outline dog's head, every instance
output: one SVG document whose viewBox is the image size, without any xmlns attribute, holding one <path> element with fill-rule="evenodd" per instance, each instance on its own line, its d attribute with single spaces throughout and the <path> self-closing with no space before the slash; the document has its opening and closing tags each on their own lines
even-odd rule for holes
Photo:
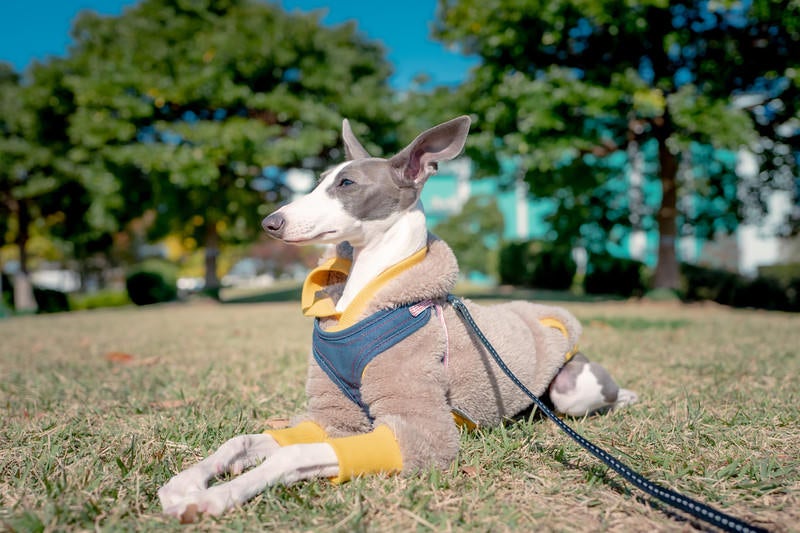
<svg viewBox="0 0 800 533">
<path fill-rule="evenodd" d="M 358 247 L 371 235 L 386 229 L 405 213 L 417 206 L 423 185 L 437 169 L 437 162 L 449 160 L 459 155 L 465 143 L 470 123 L 469 116 L 461 116 L 427 130 L 421 134 L 399 153 L 388 159 L 371 157 L 354 135 L 347 119 L 343 121 L 342 134 L 347 160 L 323 173 L 316 188 L 307 195 L 279 209 L 265 218 L 261 224 L 269 235 L 291 244 L 336 243 L 347 241 Z"/>
</svg>

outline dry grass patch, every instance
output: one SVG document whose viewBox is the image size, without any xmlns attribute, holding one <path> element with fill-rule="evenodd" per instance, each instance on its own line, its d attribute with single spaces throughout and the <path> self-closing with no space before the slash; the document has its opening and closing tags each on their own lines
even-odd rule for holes
<svg viewBox="0 0 800 533">
<path fill-rule="evenodd" d="M 301 408 L 310 324 L 292 303 L 247 305 L 172 305 L 0 320 L 0 521 L 9 530 L 181 529 L 175 521 L 161 517 L 155 490 L 173 474 L 202 457 L 234 434 L 262 430 L 267 419 L 294 413 Z M 585 322 L 584 351 L 609 367 L 622 384 L 640 392 L 641 403 L 623 412 L 573 422 L 575 428 L 653 480 L 775 531 L 797 530 L 800 519 L 800 414 L 797 316 L 703 306 L 619 303 L 567 305 Z M 514 530 L 623 531 L 682 530 L 692 526 L 651 507 L 638 493 L 580 449 L 549 422 L 535 417 L 509 426 L 463 434 L 460 458 L 450 470 L 405 477 L 359 479 L 338 487 L 322 481 L 270 489 L 253 502 L 219 519 L 205 518 L 201 527 L 208 530 L 251 529 L 370 531 L 510 531 Z"/>
</svg>

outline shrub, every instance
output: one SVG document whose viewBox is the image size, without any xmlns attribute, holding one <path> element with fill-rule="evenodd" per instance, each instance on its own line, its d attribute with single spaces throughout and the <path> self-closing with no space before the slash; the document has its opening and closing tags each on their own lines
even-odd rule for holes
<svg viewBox="0 0 800 533">
<path fill-rule="evenodd" d="M 568 290 L 572 285 L 578 267 L 572 257 L 571 248 L 563 246 L 558 246 L 548 243 L 537 242 L 528 249 L 533 253 L 532 260 L 532 270 L 529 275 L 528 281 L 531 286 L 538 288 L 556 290 Z"/>
<path fill-rule="evenodd" d="M 131 302 L 126 291 L 120 290 L 103 290 L 90 294 L 70 295 L 70 305 L 73 310 L 84 310 L 100 308 L 116 307 L 129 305 Z"/>
<path fill-rule="evenodd" d="M 529 260 L 530 258 L 529 247 L 530 243 L 526 241 L 514 241 L 504 243 L 500 248 L 498 270 L 499 277 L 502 284 L 516 285 L 520 286 L 525 284 L 530 270 Z"/>
<path fill-rule="evenodd" d="M 681 268 L 685 299 L 689 301 L 704 300 L 711 300 L 721 304 L 737 307 L 749 307 L 773 310 L 800 311 L 800 301 L 797 296 L 800 291 L 800 277 L 794 278 L 784 275 L 780 278 L 764 275 L 760 275 L 754 279 L 749 279 L 735 273 L 694 265 L 682 264 Z M 770 269 L 761 267 L 759 273 L 776 272 Z"/>
<path fill-rule="evenodd" d="M 752 280 L 742 280 L 735 290 L 733 297 L 733 305 L 737 307 L 749 307 L 772 310 L 789 310 L 789 299 L 786 293 L 785 287 L 776 279 L 759 276 Z"/>
<path fill-rule="evenodd" d="M 63 292 L 51 289 L 33 287 L 33 295 L 37 305 L 38 313 L 52 313 L 69 311 L 70 307 L 67 295 Z"/>
<path fill-rule="evenodd" d="M 501 283 L 514 285 L 556 290 L 566 290 L 571 287 L 577 269 L 569 247 L 555 245 L 551 243 L 540 241 L 511 241 L 503 244 L 500 249 L 498 271 Z"/>
<path fill-rule="evenodd" d="M 800 312 L 800 275 L 790 281 L 786 288 L 787 297 L 789 301 L 789 305 L 788 309 L 792 311 Z"/>
<path fill-rule="evenodd" d="M 67 294 L 56 290 L 37 287 L 32 288 L 34 299 L 37 305 L 37 313 L 52 313 L 70 311 L 71 307 Z M 0 296 L 0 308 L 15 309 L 14 294 L 14 282 L 12 277 L 2 273 L 2 293 Z"/>
<path fill-rule="evenodd" d="M 637 260 L 619 258 L 608 254 L 591 254 L 588 259 L 587 270 L 583 283 L 584 290 L 588 294 L 612 294 L 627 297 L 644 294 L 645 286 L 643 277 L 645 265 Z"/>
<path fill-rule="evenodd" d="M 760 277 L 772 278 L 777 280 L 787 287 L 800 278 L 800 262 L 795 262 L 793 263 L 786 263 L 763 266 L 758 267 L 758 273 Z"/>
<path fill-rule="evenodd" d="M 786 299 L 786 310 L 795 311 L 800 311 L 800 262 L 793 262 L 759 267 L 759 276 L 775 279 L 781 283 Z"/>
<path fill-rule="evenodd" d="M 736 274 L 725 270 L 708 268 L 696 265 L 682 264 L 680 267 L 682 279 L 682 286 L 684 297 L 687 301 L 696 301 L 709 300 L 726 305 L 733 305 L 735 292 L 742 282 L 742 278 Z"/>
<path fill-rule="evenodd" d="M 129 299 L 137 305 L 143 305 L 171 301 L 177 298 L 177 267 L 165 261 L 151 259 L 138 265 L 131 270 L 126 277 L 126 287 Z"/>
<path fill-rule="evenodd" d="M 14 308 L 13 284 L 11 277 L 4 273 L 0 271 L 0 276 L 2 276 L 2 291 L 0 295 L 0 307 L 3 303 L 7 308 L 12 309 Z"/>
</svg>

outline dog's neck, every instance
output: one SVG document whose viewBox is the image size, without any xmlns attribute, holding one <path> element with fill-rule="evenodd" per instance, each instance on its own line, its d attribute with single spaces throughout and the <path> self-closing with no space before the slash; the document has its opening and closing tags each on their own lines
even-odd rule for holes
<svg viewBox="0 0 800 533">
<path fill-rule="evenodd" d="M 366 286 L 386 269 L 400 262 L 426 246 L 427 242 L 427 230 L 424 213 L 421 203 L 417 202 L 416 206 L 400 215 L 388 228 L 376 227 L 372 235 L 368 235 L 364 243 L 353 247 L 353 262 L 342 294 L 336 305 L 337 311 L 342 312 Z"/>
</svg>

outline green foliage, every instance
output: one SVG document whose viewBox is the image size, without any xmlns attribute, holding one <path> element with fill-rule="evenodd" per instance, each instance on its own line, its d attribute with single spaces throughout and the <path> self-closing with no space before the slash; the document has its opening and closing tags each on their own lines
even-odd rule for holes
<svg viewBox="0 0 800 533">
<path fill-rule="evenodd" d="M 799 276 L 792 279 L 785 285 L 786 289 L 786 295 L 789 301 L 789 309 L 796 312 L 800 312 L 800 276 Z"/>
<path fill-rule="evenodd" d="M 34 286 L 33 293 L 37 306 L 37 313 L 53 313 L 70 311 L 69 299 L 65 293 L 57 290 L 35 287 Z"/>
<path fill-rule="evenodd" d="M 533 0 L 441 0 L 436 34 L 443 40 L 483 59 L 454 101 L 478 118 L 466 150 L 485 172 L 496 172 L 501 159 L 514 160 L 537 196 L 553 197 L 559 206 L 553 218 L 560 239 L 588 247 L 629 228 L 661 231 L 663 249 L 672 249 L 680 231 L 704 234 L 734 229 L 741 219 L 758 219 L 766 212 L 766 192 L 775 189 L 791 190 L 797 166 L 792 152 L 800 147 L 800 135 L 794 125 L 800 116 L 800 4 L 759 0 L 747 4 L 651 0 L 623 1 Z M 656 206 L 628 202 L 629 154 L 642 155 L 641 170 L 644 188 L 669 191 Z M 730 160 L 741 147 L 753 147 L 761 164 L 761 174 L 741 185 Z M 677 201 L 672 191 L 685 184 L 696 202 Z M 669 281 L 656 269 L 656 286 Z M 676 176 L 682 160 L 692 168 Z M 613 181 L 619 182 L 623 191 L 613 190 Z M 669 260 L 677 271 L 673 252 Z M 648 153 L 642 147 L 655 145 Z"/>
<path fill-rule="evenodd" d="M 751 280 L 739 278 L 737 286 L 733 296 L 733 300 L 731 304 L 736 307 L 749 307 L 772 310 L 790 310 L 790 303 L 785 286 L 779 280 L 759 276 Z"/>
<path fill-rule="evenodd" d="M 0 271 L 0 280 L 2 283 L 2 291 L 0 291 L 0 298 L 2 298 L 2 301 L 0 301 L 0 306 L 5 306 L 10 309 L 14 309 L 14 292 L 11 277 L 4 273 L 5 272 Z"/>
<path fill-rule="evenodd" d="M 215 259 L 219 246 L 252 238 L 259 230 L 259 220 L 288 193 L 282 169 L 301 166 L 316 169 L 340 157 L 338 134 L 343 116 L 353 119 L 356 131 L 368 124 L 375 153 L 396 142 L 386 133 L 390 130 L 388 77 L 391 71 L 378 44 L 365 40 L 352 24 L 323 28 L 319 14 L 286 13 L 275 4 L 246 0 L 222 2 L 175 2 L 171 0 L 144 0 L 118 17 L 102 17 L 88 11 L 79 18 L 73 30 L 75 41 L 69 60 L 69 84 L 78 105 L 70 120 L 70 137 L 75 147 L 70 153 L 73 163 L 81 167 L 93 191 L 103 190 L 106 209 L 98 210 L 97 216 L 111 212 L 122 218 L 150 209 L 157 215 L 150 236 L 159 237 L 169 232 L 191 238 L 209 250 L 206 282 L 211 289 L 217 284 Z"/>
<path fill-rule="evenodd" d="M 126 288 L 129 299 L 138 306 L 171 301 L 177 299 L 177 267 L 165 261 L 152 259 L 144 262 L 132 268 L 126 276 Z"/>
<path fill-rule="evenodd" d="M 696 301 L 709 300 L 730 305 L 733 301 L 733 295 L 739 282 L 740 277 L 736 274 L 726 270 L 703 267 L 698 265 L 682 264 L 681 269 L 684 298 L 689 301 Z"/>
<path fill-rule="evenodd" d="M 642 295 L 645 288 L 644 277 L 645 265 L 638 261 L 616 257 L 612 255 L 595 253 L 589 255 L 586 273 L 583 282 L 583 288 L 587 294 L 613 294 L 628 297 Z"/>
<path fill-rule="evenodd" d="M 526 284 L 529 278 L 529 273 L 532 269 L 530 247 L 530 242 L 526 241 L 510 241 L 502 244 L 499 251 L 498 271 L 500 283 L 511 285 L 522 286 Z"/>
<path fill-rule="evenodd" d="M 529 279 L 529 285 L 535 288 L 558 290 L 570 290 L 576 273 L 577 266 L 572 256 L 572 251 L 570 247 L 553 243 L 537 242 L 530 248 L 533 254 L 532 268 Z"/>
<path fill-rule="evenodd" d="M 0 237 L 0 245 L 14 243 L 17 247 L 22 269 L 27 270 L 27 246 L 32 227 L 35 223 L 43 233 L 52 227 L 47 218 L 60 215 L 59 202 L 74 195 L 66 193 L 66 185 L 75 181 L 65 168 L 66 108 L 59 98 L 59 85 L 64 75 L 59 76 L 57 68 L 37 64 L 29 73 L 28 80 L 23 81 L 4 64 L 0 64 Z"/>
<path fill-rule="evenodd" d="M 748 307 L 771 310 L 800 311 L 800 276 L 779 278 L 766 275 L 760 275 L 752 279 L 731 272 L 694 265 L 682 264 L 681 268 L 684 298 L 689 301 L 710 300 L 725 305 L 736 307 Z"/>
<path fill-rule="evenodd" d="M 69 294 L 70 309 L 75 310 L 85 310 L 101 308 L 118 307 L 129 305 L 132 303 L 128 295 L 127 291 L 110 289 L 106 289 L 92 293 L 82 294 Z"/>
<path fill-rule="evenodd" d="M 504 243 L 499 252 L 499 271 L 501 283 L 542 289 L 559 290 L 570 290 L 578 267 L 572 257 L 570 248 L 552 243 L 537 241 L 514 241 Z"/>
<path fill-rule="evenodd" d="M 661 289 L 655 289 L 645 292 L 645 298 L 650 301 L 663 302 L 675 302 L 680 301 L 681 296 L 679 292 L 671 289 L 659 288 Z"/>
<path fill-rule="evenodd" d="M 758 269 L 759 276 L 773 278 L 778 280 L 787 286 L 793 280 L 800 279 L 800 262 L 796 262 L 794 263 L 784 263 L 771 265 L 761 266 Z"/>
<path fill-rule="evenodd" d="M 438 224 L 433 228 L 433 232 L 448 243 L 453 250 L 458 260 L 460 269 L 463 273 L 478 272 L 486 274 L 494 274 L 496 267 L 490 259 L 502 236 L 504 229 L 504 220 L 495 198 L 488 195 L 478 195 L 470 198 L 464 205 L 459 213 Z"/>
</svg>

